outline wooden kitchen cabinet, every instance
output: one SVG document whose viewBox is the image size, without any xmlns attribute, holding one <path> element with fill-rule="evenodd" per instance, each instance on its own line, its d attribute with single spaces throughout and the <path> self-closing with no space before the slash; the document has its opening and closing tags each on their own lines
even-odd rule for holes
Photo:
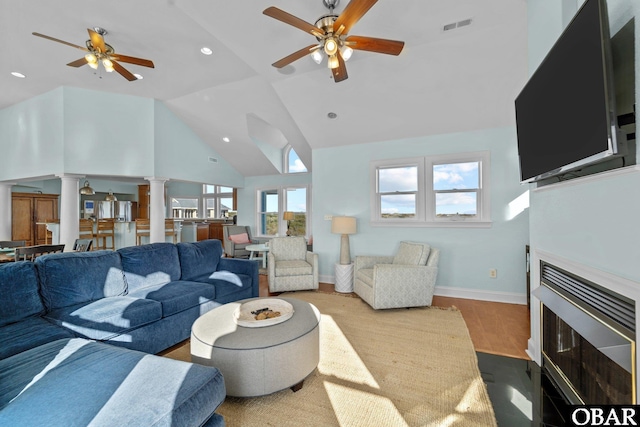
<svg viewBox="0 0 640 427">
<path fill-rule="evenodd" d="M 138 207 L 137 218 L 142 219 L 149 219 L 150 209 L 150 185 L 138 185 Z"/>
<path fill-rule="evenodd" d="M 59 220 L 58 211 L 58 195 L 48 194 L 12 193 L 12 240 L 25 240 L 27 245 L 38 245 L 47 243 L 47 231 L 45 225 L 36 223 L 53 222 Z"/>
</svg>

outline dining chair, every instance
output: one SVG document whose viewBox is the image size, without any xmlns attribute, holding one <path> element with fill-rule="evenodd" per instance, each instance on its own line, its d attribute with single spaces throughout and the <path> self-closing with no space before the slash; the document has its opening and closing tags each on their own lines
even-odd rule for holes
<svg viewBox="0 0 640 427">
<path fill-rule="evenodd" d="M 0 241 L 0 248 L 12 248 L 21 247 L 26 245 L 26 241 L 24 240 L 15 240 L 11 241 Z"/>
<path fill-rule="evenodd" d="M 135 219 L 136 229 L 136 244 L 141 246 L 142 242 L 142 237 L 150 238 L 150 219 Z"/>
<path fill-rule="evenodd" d="M 88 218 L 81 218 L 79 221 L 79 239 L 90 239 L 93 241 L 95 236 L 94 229 L 94 221 Z M 92 243 L 92 250 L 94 246 Z"/>
<path fill-rule="evenodd" d="M 96 240 L 96 249 L 115 249 L 115 219 L 98 219 L 97 221 L 96 232 L 94 236 Z M 110 245 L 106 244 L 110 243 Z"/>
<path fill-rule="evenodd" d="M 173 243 L 177 243 L 177 233 L 175 227 L 175 223 L 174 219 L 165 219 L 165 236 L 172 236 L 173 240 Z"/>
<path fill-rule="evenodd" d="M 74 243 L 73 250 L 74 251 L 79 252 L 83 252 L 92 250 L 92 246 L 93 240 L 92 238 L 90 239 L 76 239 Z"/>
<path fill-rule="evenodd" d="M 59 253 L 64 251 L 65 245 L 61 244 L 54 245 L 48 244 L 50 245 L 37 245 L 33 246 L 17 247 L 15 251 L 15 261 L 34 261 L 38 257 L 46 254 L 53 253 Z"/>
</svg>

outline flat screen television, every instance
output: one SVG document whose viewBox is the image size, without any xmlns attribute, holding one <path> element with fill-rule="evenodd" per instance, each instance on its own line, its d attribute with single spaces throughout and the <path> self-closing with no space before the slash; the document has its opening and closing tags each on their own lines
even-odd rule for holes
<svg viewBox="0 0 640 427">
<path fill-rule="evenodd" d="M 616 118 L 609 27 L 606 0 L 587 0 L 563 32 L 515 100 L 517 136 L 521 178 L 522 183 L 539 181 L 618 156 L 622 154 L 622 139 L 618 137 L 618 128 Z"/>
</svg>

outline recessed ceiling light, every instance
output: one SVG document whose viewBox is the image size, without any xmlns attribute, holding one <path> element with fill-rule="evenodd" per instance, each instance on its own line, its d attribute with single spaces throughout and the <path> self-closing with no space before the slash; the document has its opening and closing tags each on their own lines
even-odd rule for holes
<svg viewBox="0 0 640 427">
<path fill-rule="evenodd" d="M 23 74 L 18 72 L 11 72 L 11 76 L 12 75 L 19 78 L 24 78 L 27 77 Z"/>
<path fill-rule="evenodd" d="M 337 118 L 337 114 L 334 112 L 329 112 L 327 115 L 327 116 L 329 119 L 333 119 Z"/>
<path fill-rule="evenodd" d="M 207 47 L 203 47 L 199 50 L 204 54 L 207 55 L 211 55 L 213 53 L 211 49 Z"/>
<path fill-rule="evenodd" d="M 228 137 L 224 137 L 222 138 L 223 142 L 228 143 L 230 142 L 230 138 Z"/>
<path fill-rule="evenodd" d="M 134 72 L 134 76 L 139 80 L 142 80 L 143 78 L 143 76 L 139 74 L 135 73 Z"/>
</svg>

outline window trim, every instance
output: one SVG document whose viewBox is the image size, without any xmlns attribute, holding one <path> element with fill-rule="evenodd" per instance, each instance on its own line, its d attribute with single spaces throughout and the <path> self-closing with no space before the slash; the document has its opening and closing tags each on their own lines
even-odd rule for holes
<svg viewBox="0 0 640 427">
<path fill-rule="evenodd" d="M 491 203 L 490 188 L 490 151 L 479 151 L 408 158 L 379 160 L 371 161 L 370 166 L 370 176 L 371 180 L 370 191 L 371 226 L 378 227 L 434 227 L 475 228 L 488 228 L 492 225 L 490 207 Z M 440 218 L 435 217 L 435 200 L 437 192 L 433 190 L 433 166 L 439 164 L 469 163 L 467 162 L 479 162 L 479 187 L 477 191 L 477 214 L 475 218 L 455 216 Z M 418 165 L 418 189 L 416 199 L 416 214 L 415 218 L 392 219 L 382 218 L 380 196 L 378 189 L 378 171 L 382 168 L 404 167 Z"/>
</svg>

